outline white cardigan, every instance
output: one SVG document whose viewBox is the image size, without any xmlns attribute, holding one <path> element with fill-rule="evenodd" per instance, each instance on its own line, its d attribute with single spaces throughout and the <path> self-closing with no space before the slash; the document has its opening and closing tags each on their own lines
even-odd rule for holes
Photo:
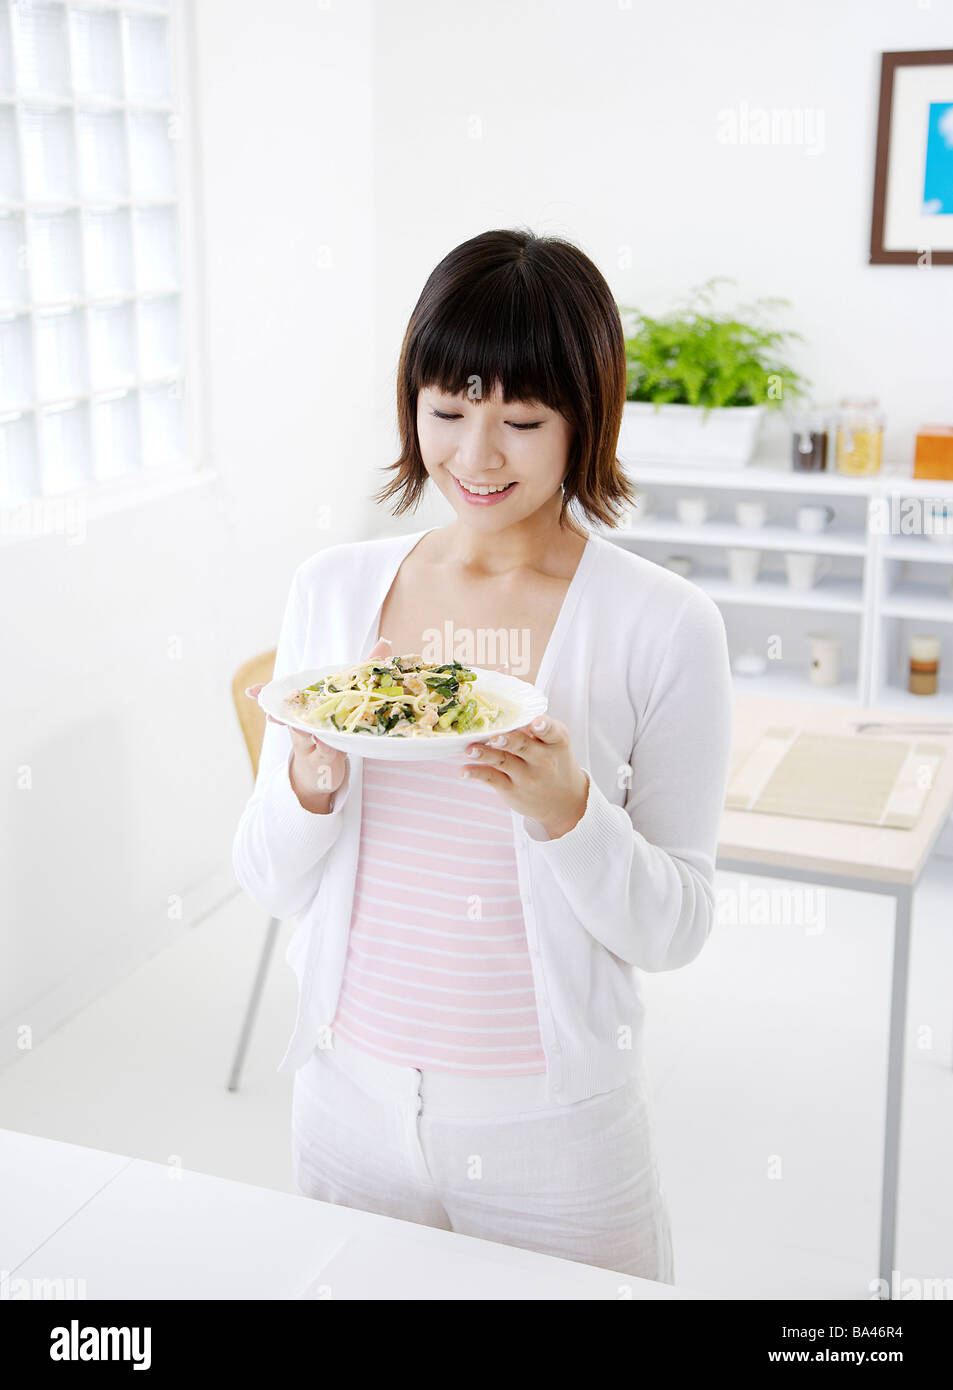
<svg viewBox="0 0 953 1390">
<path fill-rule="evenodd" d="M 511 811 L 523 908 L 547 1071 L 554 1096 L 566 1104 L 615 1088 L 640 1069 L 643 1010 L 637 971 L 673 970 L 695 959 L 709 935 L 714 919 L 714 859 L 730 760 L 733 700 L 724 622 L 714 602 L 693 583 L 591 531 L 542 660 L 536 682 L 549 696 L 549 711 L 569 727 L 574 755 L 590 776 L 586 812 L 570 832 L 552 841 L 538 822 Z M 320 1041 L 327 1046 L 343 976 L 360 837 L 363 758 L 350 756 L 348 777 L 325 816 L 302 809 L 289 782 L 291 743 L 287 728 L 267 722 L 256 783 L 234 836 L 233 863 L 240 886 L 264 912 L 279 918 L 299 916 L 286 956 L 299 981 L 296 1027 L 278 1071 L 297 1070 Z M 382 606 L 400 563 L 429 528 L 415 533 L 333 545 L 302 563 L 294 574 L 277 649 L 275 675 L 364 659 L 376 640 Z"/>
</svg>

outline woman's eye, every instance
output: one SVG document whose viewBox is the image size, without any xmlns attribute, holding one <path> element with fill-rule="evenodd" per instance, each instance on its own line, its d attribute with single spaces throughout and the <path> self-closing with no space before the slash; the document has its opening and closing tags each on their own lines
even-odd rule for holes
<svg viewBox="0 0 953 1390">
<path fill-rule="evenodd" d="M 512 428 L 521 431 L 534 430 L 540 428 L 545 421 L 525 423 L 508 422 Z M 431 415 L 440 420 L 453 420 L 462 418 L 461 413 L 452 413 L 442 412 L 432 407 L 430 411 Z"/>
</svg>

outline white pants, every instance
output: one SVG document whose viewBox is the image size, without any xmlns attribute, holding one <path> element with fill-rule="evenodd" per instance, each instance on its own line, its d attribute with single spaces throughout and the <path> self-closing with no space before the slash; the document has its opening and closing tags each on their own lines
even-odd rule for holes
<svg viewBox="0 0 953 1390">
<path fill-rule="evenodd" d="M 296 1185 L 301 1195 L 482 1238 L 662 1282 L 675 1283 L 669 1216 L 660 1185 L 652 1137 L 654 1121 L 648 1088 L 638 1075 L 618 1089 L 566 1106 L 553 1101 L 545 1075 L 465 1078 L 381 1061 L 335 1035 L 333 1049 L 317 1049 L 295 1075 L 292 1114 L 292 1152 Z"/>
</svg>

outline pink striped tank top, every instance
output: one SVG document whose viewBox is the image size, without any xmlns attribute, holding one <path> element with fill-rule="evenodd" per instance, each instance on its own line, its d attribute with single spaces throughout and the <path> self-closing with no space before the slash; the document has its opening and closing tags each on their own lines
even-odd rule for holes
<svg viewBox="0 0 953 1390">
<path fill-rule="evenodd" d="M 493 789 L 459 775 L 465 760 L 457 758 L 404 764 L 364 759 L 361 837 L 346 963 L 333 1031 L 369 1053 L 395 1064 L 465 1076 L 495 1076 L 540 1073 L 546 1070 L 520 896 L 511 812 Z"/>
</svg>

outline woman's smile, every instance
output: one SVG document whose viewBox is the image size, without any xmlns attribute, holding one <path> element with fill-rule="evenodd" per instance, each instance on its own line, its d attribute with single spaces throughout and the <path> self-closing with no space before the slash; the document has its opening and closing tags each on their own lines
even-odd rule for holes
<svg viewBox="0 0 953 1390">
<path fill-rule="evenodd" d="M 471 505 L 483 506 L 496 504 L 512 494 L 518 485 L 515 481 L 504 484 L 479 484 L 466 482 L 452 474 L 458 493 Z"/>
</svg>

